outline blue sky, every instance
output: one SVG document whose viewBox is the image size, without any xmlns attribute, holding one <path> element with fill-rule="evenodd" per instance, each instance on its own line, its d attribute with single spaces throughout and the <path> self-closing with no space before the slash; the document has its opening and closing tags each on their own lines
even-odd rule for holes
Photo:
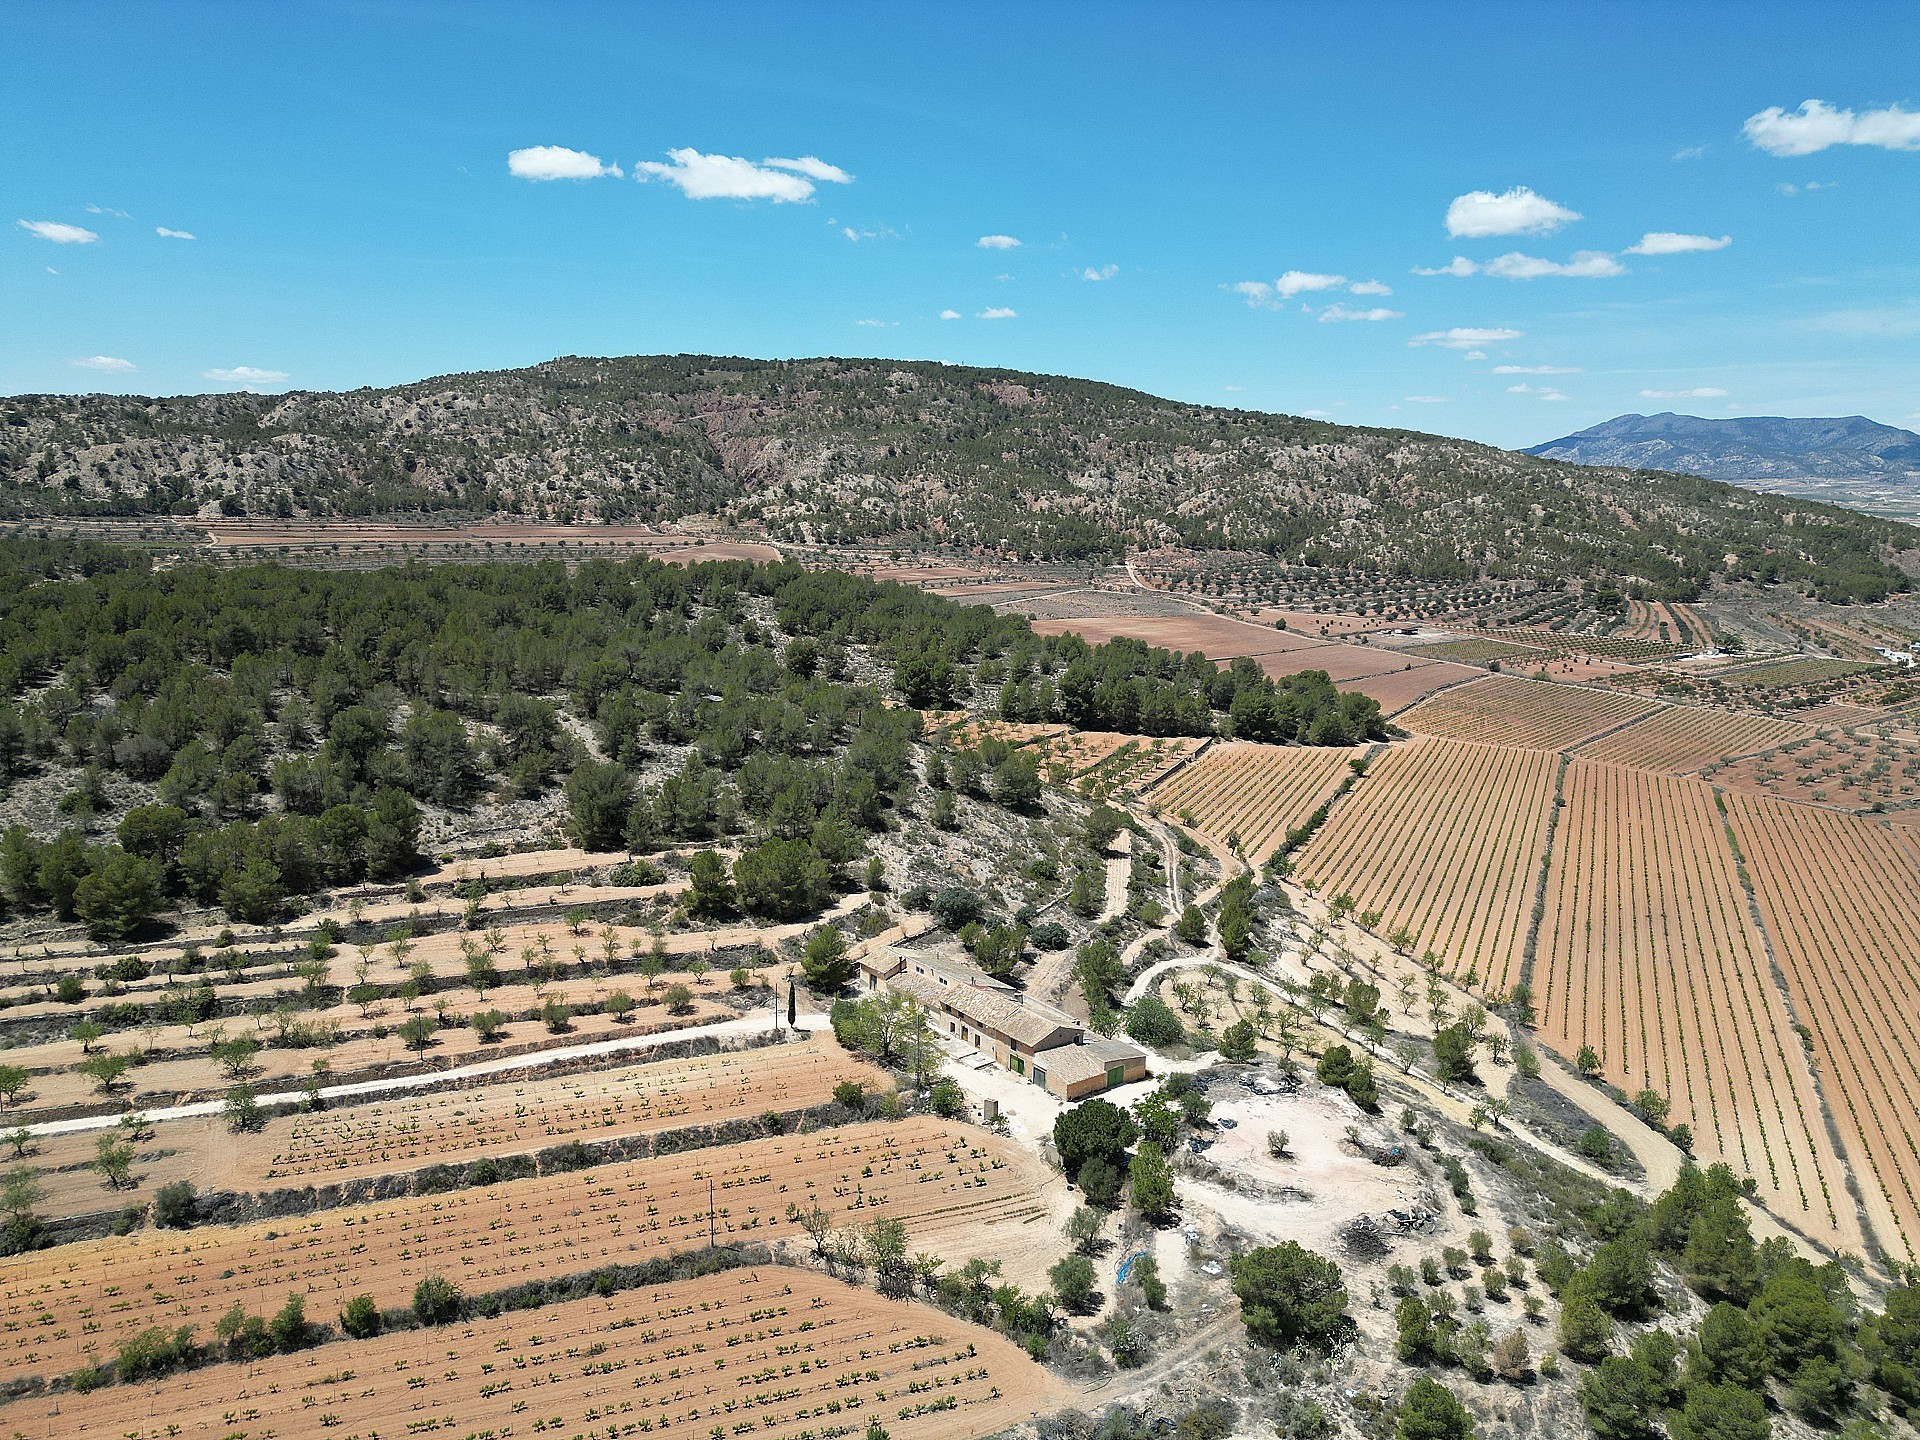
<svg viewBox="0 0 1920 1440">
<path fill-rule="evenodd" d="M 1530 444 L 1626 411 L 1866 415 L 1920 426 L 1920 6 L 1900 5 L 1102 5 L 29 4 L 5 0 L 0 23 L 0 390 L 171 393 L 229 388 L 344 388 L 531 363 L 561 353 L 905 356 L 1091 376 L 1185 399 Z"/>
</svg>

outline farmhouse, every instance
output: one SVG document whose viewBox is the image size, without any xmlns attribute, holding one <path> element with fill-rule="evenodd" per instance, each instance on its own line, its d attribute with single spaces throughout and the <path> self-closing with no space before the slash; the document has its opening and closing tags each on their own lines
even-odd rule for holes
<svg viewBox="0 0 1920 1440">
<path fill-rule="evenodd" d="M 992 1059 L 994 1063 L 1066 1100 L 1073 1100 L 1146 1077 L 1145 1054 L 1135 1045 L 1089 1033 L 1081 1022 L 974 969 L 878 946 L 859 962 L 869 990 L 883 987 L 919 1001 L 933 1017 L 936 1030 Z"/>
</svg>

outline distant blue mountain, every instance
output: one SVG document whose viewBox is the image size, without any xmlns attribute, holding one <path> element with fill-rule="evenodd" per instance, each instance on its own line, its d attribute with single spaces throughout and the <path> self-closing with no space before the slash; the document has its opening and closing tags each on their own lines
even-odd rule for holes
<svg viewBox="0 0 1920 1440">
<path fill-rule="evenodd" d="M 1886 485 L 1920 487 L 1920 435 L 1858 416 L 1830 418 L 1749 417 L 1712 419 L 1662 412 L 1651 416 L 1626 414 L 1566 437 L 1528 448 L 1525 453 L 1573 463 L 1677 472 L 1737 483 L 1768 481 L 1876 481 Z"/>
</svg>

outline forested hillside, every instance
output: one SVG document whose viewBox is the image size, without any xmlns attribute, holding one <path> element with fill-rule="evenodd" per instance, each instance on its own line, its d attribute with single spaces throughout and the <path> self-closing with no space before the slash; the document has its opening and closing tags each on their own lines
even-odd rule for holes
<svg viewBox="0 0 1920 1440">
<path fill-rule="evenodd" d="M 403 875 L 416 864 L 423 814 L 461 814 L 486 801 L 554 797 L 574 841 L 591 850 L 713 842 L 743 851 L 730 880 L 746 912 L 792 919 L 836 894 L 915 776 L 910 760 L 921 708 L 995 699 L 1015 717 L 1160 736 L 1236 729 L 1258 739 L 1340 745 L 1384 733 L 1377 704 L 1307 674 L 1276 684 L 1247 664 L 1229 670 L 1123 639 L 1094 649 L 1075 637 L 1037 637 L 1022 620 L 839 573 L 734 562 L 680 568 L 651 561 L 392 569 L 353 575 L 265 566 L 148 568 L 145 558 L 108 547 L 9 539 L 0 543 L 0 789 L 19 821 L 0 834 L 0 894 L 15 909 L 84 919 L 99 938 L 121 938 L 173 902 L 222 906 L 232 918 L 266 924 L 323 888 Z M 1038 798 L 1034 757 L 1014 752 L 978 782 L 1017 807 Z"/>
<path fill-rule="evenodd" d="M 1612 576 L 1666 586 L 1721 578 L 1816 581 L 1829 599 L 1875 598 L 1906 582 L 1891 560 L 1914 543 L 1911 527 L 1681 475 L 1572 466 L 1439 437 L 1185 404 L 1093 382 L 931 363 L 826 359 L 774 362 L 682 356 L 558 360 L 523 370 L 450 376 L 385 390 L 173 398 L 26 396 L 0 402 L 0 512 L 15 514 L 370 514 L 455 511 L 571 520 L 712 518 L 744 532 L 813 543 L 977 544 L 1040 557 L 1094 556 L 1160 543 L 1253 549 L 1296 561 L 1412 576 Z"/>
</svg>

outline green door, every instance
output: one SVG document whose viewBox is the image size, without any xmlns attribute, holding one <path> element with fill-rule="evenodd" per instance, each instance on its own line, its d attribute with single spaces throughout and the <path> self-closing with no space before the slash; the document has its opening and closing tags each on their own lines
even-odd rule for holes
<svg viewBox="0 0 1920 1440">
<path fill-rule="evenodd" d="M 1108 1067 L 1106 1074 L 1106 1085 L 1110 1088 L 1123 1084 L 1125 1079 L 1125 1064 L 1117 1064 Z"/>
</svg>

